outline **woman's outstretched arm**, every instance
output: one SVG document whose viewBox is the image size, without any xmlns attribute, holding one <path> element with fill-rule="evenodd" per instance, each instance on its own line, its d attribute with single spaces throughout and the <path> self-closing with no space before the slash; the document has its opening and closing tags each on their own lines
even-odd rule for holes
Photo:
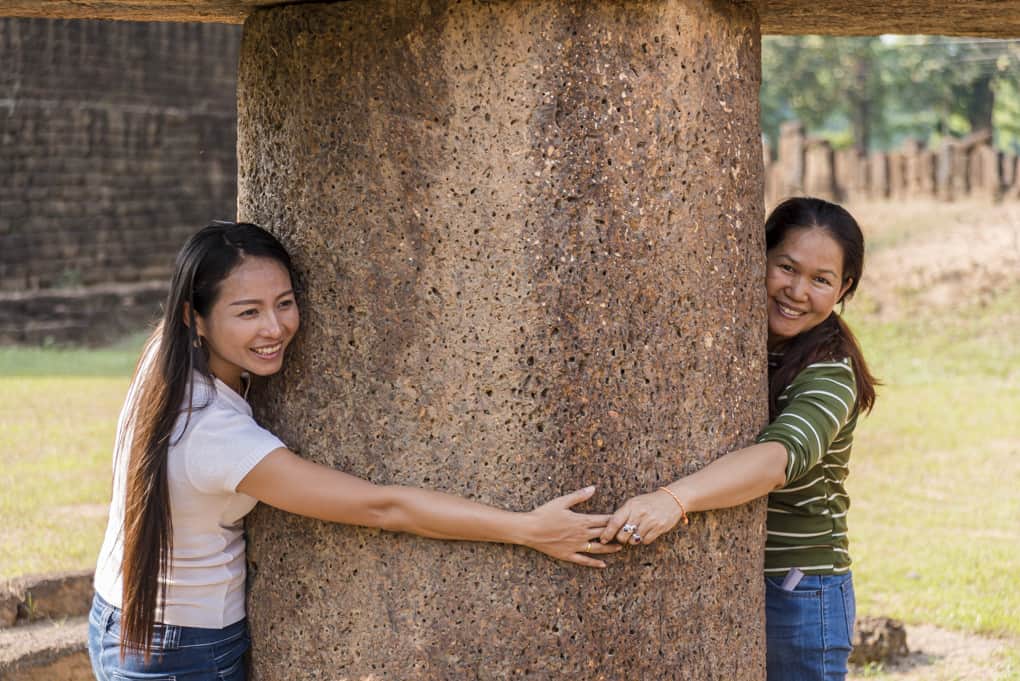
<svg viewBox="0 0 1020 681">
<path fill-rule="evenodd" d="M 799 374 L 780 398 L 785 404 L 780 415 L 759 434 L 757 444 L 727 454 L 695 473 L 668 485 L 669 492 L 659 490 L 632 498 L 616 511 L 602 534 L 601 540 L 634 543 L 632 533 L 622 531 L 623 526 L 634 526 L 643 543 L 649 543 L 675 526 L 682 516 L 680 503 L 690 512 L 737 506 L 766 494 L 799 478 L 817 465 L 856 410 L 856 384 L 849 360 L 820 362 L 810 365 Z"/>
<path fill-rule="evenodd" d="M 764 442 L 726 454 L 695 473 L 680 479 L 667 486 L 672 494 L 659 490 L 631 498 L 615 512 L 601 535 L 602 542 L 609 542 L 615 538 L 622 543 L 631 543 L 632 533 L 621 531 L 625 525 L 634 525 L 643 545 L 649 543 L 675 527 L 682 517 L 681 508 L 672 495 L 680 501 L 687 513 L 736 506 L 764 495 L 786 483 L 787 450 L 782 444 L 775 442 Z"/>
<path fill-rule="evenodd" d="M 510 512 L 441 492 L 396 485 L 378 485 L 349 474 L 305 460 L 287 449 L 280 448 L 267 455 L 238 483 L 238 491 L 282 510 L 327 521 L 406 532 L 439 539 L 479 541 L 525 545 L 558 559 L 593 567 L 605 567 L 604 563 L 584 553 L 605 554 L 615 552 L 620 547 L 601 544 L 598 540 L 611 516 L 573 513 L 570 508 L 594 495 L 594 486 L 555 499 L 529 512 Z"/>
</svg>

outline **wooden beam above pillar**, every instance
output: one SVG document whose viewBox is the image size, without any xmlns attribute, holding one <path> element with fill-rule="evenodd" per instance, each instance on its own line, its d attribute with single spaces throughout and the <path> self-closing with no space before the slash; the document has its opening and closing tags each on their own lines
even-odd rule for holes
<svg viewBox="0 0 1020 681">
<path fill-rule="evenodd" d="M 997 38 L 1020 37 L 1020 2 L 997 0 L 758 0 L 762 7 L 761 15 L 762 33 L 769 34 L 874 35 L 887 33 L 910 34 L 932 34 Z M 190 21 L 220 23 L 242 23 L 254 9 L 281 4 L 297 4 L 267 0 L 47 0 L 0 0 L 0 16 L 78 19 L 111 19 L 137 21 Z"/>
</svg>

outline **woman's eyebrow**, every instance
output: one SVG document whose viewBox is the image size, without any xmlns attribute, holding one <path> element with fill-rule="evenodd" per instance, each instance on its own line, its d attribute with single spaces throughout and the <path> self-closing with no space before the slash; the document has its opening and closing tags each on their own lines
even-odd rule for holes
<svg viewBox="0 0 1020 681">
<path fill-rule="evenodd" d="M 230 303 L 229 306 L 256 305 L 262 304 L 263 301 L 258 299 L 245 299 Z M 278 300 L 283 297 L 293 294 L 293 289 L 290 289 L 276 296 L 277 301 Z"/>
</svg>

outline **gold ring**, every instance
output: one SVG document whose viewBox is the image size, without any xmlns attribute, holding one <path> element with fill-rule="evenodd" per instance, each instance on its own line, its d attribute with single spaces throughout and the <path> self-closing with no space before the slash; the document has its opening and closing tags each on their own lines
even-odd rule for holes
<svg viewBox="0 0 1020 681">
<path fill-rule="evenodd" d="M 591 541 L 587 542 L 585 546 L 584 551 L 586 553 L 590 552 L 591 548 Z"/>
</svg>

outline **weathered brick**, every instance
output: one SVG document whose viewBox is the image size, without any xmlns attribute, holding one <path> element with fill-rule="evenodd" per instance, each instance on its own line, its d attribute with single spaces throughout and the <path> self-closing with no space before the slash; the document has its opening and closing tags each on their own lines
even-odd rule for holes
<svg viewBox="0 0 1020 681">
<path fill-rule="evenodd" d="M 59 20 L 0 19 L 0 87 L 14 104 L 0 116 L 0 274 L 0 292 L 58 283 L 62 272 L 74 270 L 82 282 L 112 282 L 136 280 L 142 270 L 157 278 L 167 277 L 174 252 L 188 235 L 215 217 L 233 217 L 236 192 L 235 128 L 235 73 L 240 27 L 183 24 L 172 27 L 124 22 L 82 22 Z M 23 233 L 23 240 L 12 241 L 16 231 Z"/>
</svg>

